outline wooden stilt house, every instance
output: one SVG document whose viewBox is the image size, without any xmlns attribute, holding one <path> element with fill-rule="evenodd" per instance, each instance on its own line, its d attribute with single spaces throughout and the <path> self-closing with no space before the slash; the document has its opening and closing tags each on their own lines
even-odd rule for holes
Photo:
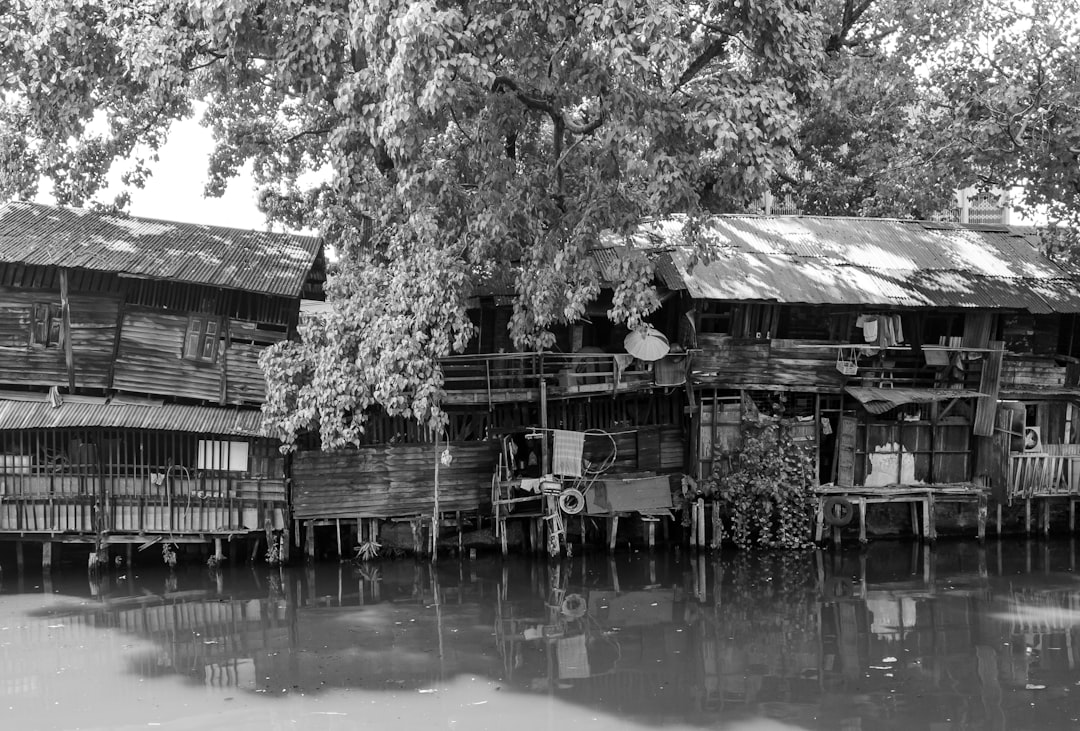
<svg viewBox="0 0 1080 731">
<path fill-rule="evenodd" d="M 253 531 L 280 530 L 287 526 L 286 474 L 276 442 L 259 436 L 265 382 L 256 360 L 263 348 L 290 335 L 296 326 L 301 297 L 320 297 L 325 268 L 319 239 L 117 216 L 25 203 L 0 206 L 0 462 L 0 537 L 43 542 L 168 543 L 219 541 Z"/>
<path fill-rule="evenodd" d="M 696 347 L 691 376 L 694 398 L 690 472 L 707 476 L 715 456 L 738 445 L 747 406 L 788 419 L 813 446 L 823 501 L 836 495 L 861 511 L 864 538 L 867 503 L 900 501 L 922 511 L 916 530 L 933 538 L 936 503 L 955 500 L 979 505 L 980 533 L 985 524 L 986 498 L 1004 507 L 1017 500 L 1080 496 L 1080 431 L 1077 427 L 1080 290 L 1074 277 L 1040 253 L 1034 231 L 1010 226 L 845 218 L 717 216 L 704 223 L 702 249 L 687 245 L 680 234 L 685 221 L 675 218 L 643 224 L 637 237 L 612 242 L 650 251 L 660 280 L 678 298 L 684 334 Z"/>
</svg>

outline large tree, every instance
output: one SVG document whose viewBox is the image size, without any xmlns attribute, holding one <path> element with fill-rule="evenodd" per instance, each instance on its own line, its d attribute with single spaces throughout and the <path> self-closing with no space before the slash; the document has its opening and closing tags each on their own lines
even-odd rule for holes
<svg viewBox="0 0 1080 731">
<path fill-rule="evenodd" d="M 955 183 L 977 174 L 987 183 L 1029 182 L 1046 163 L 1037 147 L 1023 142 L 1044 128 L 1054 140 L 1052 155 L 1075 148 L 1076 118 L 1066 65 L 1075 62 L 1075 14 L 1009 15 L 1010 31 L 1000 50 L 980 56 L 1002 18 L 994 0 L 598 0 L 420 0 L 255 0 L 147 1 L 42 0 L 0 3 L 0 157 L 4 195 L 30 196 L 41 175 L 51 178 L 62 203 L 90 200 L 113 159 L 134 159 L 128 181 L 137 185 L 173 121 L 200 107 L 217 140 L 206 187 L 213 194 L 250 161 L 267 215 L 286 224 L 318 228 L 342 254 L 330 291 L 337 305 L 327 321 L 308 326 L 300 343 L 279 346 L 263 360 L 271 386 L 267 420 L 290 442 L 298 430 L 319 427 L 326 447 L 353 441 L 373 404 L 439 425 L 442 376 L 436 359 L 464 346 L 471 334 L 464 303 L 478 277 L 517 271 L 512 336 L 523 349 L 550 346 L 553 326 L 578 319 L 600 286 L 585 256 L 603 230 L 627 230 L 643 217 L 678 212 L 697 214 L 747 209 L 770 187 L 816 212 L 923 215 L 945 205 Z M 611 317 L 637 327 L 656 305 L 647 260 L 629 261 L 614 295 Z M 1069 154 L 1043 197 L 1075 210 L 1075 153 Z M 1020 132 L 998 105 L 1006 84 L 1010 102 L 1025 109 L 1033 88 L 1058 106 L 1035 103 Z M 1058 56 L 1041 53 L 1056 37 Z M 1044 46 L 1027 43 L 1036 28 Z"/>
</svg>

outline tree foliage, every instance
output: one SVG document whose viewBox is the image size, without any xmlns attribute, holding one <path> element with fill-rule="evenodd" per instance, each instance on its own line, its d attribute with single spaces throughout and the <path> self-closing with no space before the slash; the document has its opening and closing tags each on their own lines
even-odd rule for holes
<svg viewBox="0 0 1080 731">
<path fill-rule="evenodd" d="M 947 203 L 953 186 L 970 178 L 989 184 L 1028 183 L 1032 201 L 1076 212 L 1076 0 L 1039 4 L 1030 18 L 990 0 L 556 0 L 199 0 L 10 0 L 0 3 L 0 195 L 32 196 L 41 176 L 51 179 L 61 203 L 92 201 L 114 159 L 128 160 L 127 183 L 140 184 L 172 121 L 200 109 L 216 140 L 206 191 L 216 195 L 248 163 L 271 221 L 318 229 L 341 253 L 332 318 L 308 324 L 303 341 L 278 347 L 264 360 L 271 388 L 267 419 L 289 437 L 298 429 L 318 427 L 329 444 L 355 440 L 366 408 L 374 404 L 438 425 L 442 382 L 436 358 L 463 345 L 470 333 L 463 310 L 478 276 L 516 271 L 512 337 L 524 349 L 550 347 L 555 326 L 579 319 L 601 286 L 586 254 L 603 230 L 626 231 L 644 216 L 747 210 L 769 188 L 815 213 L 927 215 Z M 610 317 L 640 327 L 658 305 L 644 259 L 626 263 Z"/>
</svg>

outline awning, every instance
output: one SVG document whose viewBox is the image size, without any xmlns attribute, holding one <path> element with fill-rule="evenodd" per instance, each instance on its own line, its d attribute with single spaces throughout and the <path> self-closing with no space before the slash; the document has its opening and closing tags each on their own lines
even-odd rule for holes
<svg viewBox="0 0 1080 731">
<path fill-rule="evenodd" d="M 31 401 L 0 399 L 0 431 L 36 429 L 91 428 L 141 429 L 242 437 L 259 436 L 262 416 L 258 409 L 238 409 L 169 404 L 149 404 L 111 403 L 103 399 L 69 397 L 58 407 L 52 407 L 47 400 Z"/>
<path fill-rule="evenodd" d="M 906 404 L 927 403 L 951 400 L 961 398 L 970 398 L 984 396 L 979 391 L 968 389 L 928 389 L 906 388 L 878 388 L 849 386 L 845 388 L 846 392 L 861 402 L 868 412 L 875 414 L 880 414 L 892 409 Z"/>
</svg>

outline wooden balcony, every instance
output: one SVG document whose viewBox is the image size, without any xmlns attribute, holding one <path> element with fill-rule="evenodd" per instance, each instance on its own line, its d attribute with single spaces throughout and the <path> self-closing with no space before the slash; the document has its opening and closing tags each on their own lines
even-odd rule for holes
<svg viewBox="0 0 1080 731">
<path fill-rule="evenodd" d="M 546 353 L 509 353 L 451 356 L 440 361 L 444 373 L 446 394 L 444 404 L 490 404 L 540 400 L 540 382 L 546 383 L 547 398 L 566 398 L 581 395 L 626 393 L 662 386 L 681 385 L 686 373 L 686 360 L 680 367 L 675 358 L 689 359 L 689 354 L 668 357 L 669 362 L 645 368 L 638 362 L 628 363 L 625 354 L 603 353 Z"/>
</svg>

